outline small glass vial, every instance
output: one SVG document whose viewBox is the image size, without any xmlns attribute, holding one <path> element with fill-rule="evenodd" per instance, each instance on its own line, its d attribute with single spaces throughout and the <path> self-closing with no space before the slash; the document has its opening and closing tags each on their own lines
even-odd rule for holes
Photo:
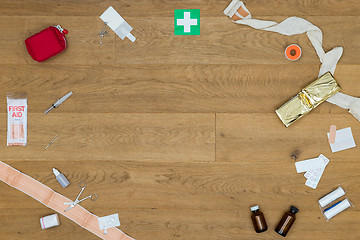
<svg viewBox="0 0 360 240">
<path fill-rule="evenodd" d="M 296 219 L 296 218 L 295 214 L 300 210 L 294 206 L 291 206 L 290 211 L 284 214 L 284 215 L 279 223 L 276 228 L 275 231 L 282 236 L 285 237 Z"/>
<path fill-rule="evenodd" d="M 258 207 L 257 205 L 250 208 L 252 212 L 251 218 L 253 223 L 254 228 L 257 233 L 265 232 L 268 228 L 265 219 L 264 214 L 260 211 L 259 210 L 259 205 Z"/>
</svg>

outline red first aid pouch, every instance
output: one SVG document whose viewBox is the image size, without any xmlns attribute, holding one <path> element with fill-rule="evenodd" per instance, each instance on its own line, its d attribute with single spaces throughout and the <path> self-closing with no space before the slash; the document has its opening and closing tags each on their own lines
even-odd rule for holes
<svg viewBox="0 0 360 240">
<path fill-rule="evenodd" d="M 44 61 L 60 53 L 65 50 L 67 46 L 66 41 L 65 35 L 69 31 L 62 29 L 60 25 L 56 26 L 51 26 L 32 36 L 26 39 L 25 42 L 27 49 L 30 55 L 35 61 L 40 62 Z"/>
</svg>

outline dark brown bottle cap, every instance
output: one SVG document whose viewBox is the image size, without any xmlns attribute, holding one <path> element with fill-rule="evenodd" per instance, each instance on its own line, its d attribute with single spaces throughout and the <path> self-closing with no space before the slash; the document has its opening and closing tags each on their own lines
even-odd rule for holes
<svg viewBox="0 0 360 240">
<path fill-rule="evenodd" d="M 294 206 L 291 206 L 290 211 L 295 214 L 300 211 L 299 210 L 299 209 Z"/>
</svg>

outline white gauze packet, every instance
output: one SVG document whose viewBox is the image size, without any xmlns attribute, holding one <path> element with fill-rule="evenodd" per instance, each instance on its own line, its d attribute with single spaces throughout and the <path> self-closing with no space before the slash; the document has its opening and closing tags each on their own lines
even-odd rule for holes
<svg viewBox="0 0 360 240">
<path fill-rule="evenodd" d="M 7 139 L 7 146 L 12 146 L 16 145 L 21 146 L 25 146 L 27 143 L 27 107 L 28 109 L 27 102 L 27 98 L 25 94 L 19 95 L 12 94 L 7 96 L 7 110 L 8 116 Z"/>
</svg>

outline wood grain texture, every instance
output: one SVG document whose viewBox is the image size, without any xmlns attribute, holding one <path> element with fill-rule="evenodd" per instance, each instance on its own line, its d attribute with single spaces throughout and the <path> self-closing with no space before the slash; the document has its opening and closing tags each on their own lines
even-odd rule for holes
<svg viewBox="0 0 360 240">
<path fill-rule="evenodd" d="M 217 17 L 202 17 L 200 22 L 201 28 L 201 34 L 198 36 L 181 36 L 173 35 L 173 18 L 169 17 L 160 19 L 155 17 L 151 17 L 143 19 L 135 18 L 133 19 L 129 18 L 128 22 L 133 23 L 135 36 L 139 30 L 137 45 L 139 47 L 128 47 L 123 43 L 119 43 L 116 48 L 117 53 L 116 63 L 172 63 L 223 64 L 289 64 L 289 62 L 284 56 L 284 51 L 287 46 L 293 43 L 296 43 L 301 46 L 303 55 L 297 62 L 299 64 L 319 64 L 319 60 L 310 42 L 305 34 L 297 35 L 289 37 L 279 34 L 265 31 L 255 30 L 249 27 L 233 23 L 229 18 Z M 353 30 L 360 27 L 360 17 L 344 16 L 336 16 L 332 18 L 332 24 L 327 24 L 330 17 L 307 17 L 307 20 L 320 27 L 326 34 L 324 34 L 324 47 L 327 51 L 341 44 L 347 50 L 342 57 L 340 64 L 359 64 L 359 59 L 355 53 L 360 44 L 359 37 L 360 39 L 359 30 Z M 275 16 L 270 18 L 265 17 L 259 19 L 278 21 L 279 22 L 284 20 L 288 17 Z M 138 55 L 139 48 L 148 48 L 147 54 Z M 183 41 L 177 41 L 180 37 Z M 332 32 L 333 36 L 329 37 Z"/>
<path fill-rule="evenodd" d="M 355 148 L 333 154 L 328 143 L 326 134 L 329 130 L 329 125 L 335 125 L 340 129 L 351 126 L 353 135 L 356 142 L 360 142 L 360 126 L 357 120 L 349 114 L 322 114 L 310 113 L 286 129 L 276 114 L 217 114 L 217 128 L 216 161 L 244 161 L 243 159 L 254 161 L 267 162 L 269 157 L 277 159 L 282 162 L 285 159 L 291 159 L 291 156 L 294 152 L 298 152 L 298 160 L 303 160 L 315 157 L 322 153 L 331 159 L 337 158 L 344 162 L 349 161 L 357 162 L 360 149 Z"/>
<path fill-rule="evenodd" d="M 29 114 L 28 129 L 28 146 L 24 148 L 6 148 L 1 151 L 5 159 L 18 160 L 24 159 L 45 161 L 70 160 L 113 160 L 120 159 L 147 161 L 151 160 L 162 161 L 214 161 L 215 134 L 214 127 L 215 121 L 214 114 L 110 114 L 97 114 L 93 113 L 81 114 L 59 114 L 51 113 L 47 115 L 40 114 Z M 46 146 L 55 135 L 59 135 L 59 139 L 54 146 L 45 151 Z M 6 115 L 1 113 L 1 132 L 6 133 Z M 0 145 L 7 145 L 4 133 Z"/>
<path fill-rule="evenodd" d="M 254 234 L 249 216 L 249 206 L 259 203 L 264 212 L 270 228 L 268 232 L 261 235 L 256 239 L 278 239 L 272 228 L 291 204 L 296 204 L 300 209 L 297 222 L 287 238 L 292 239 L 299 239 L 299 235 L 308 239 L 321 239 L 325 236 L 333 235 L 327 239 L 336 239 L 348 229 L 356 228 L 353 217 L 359 213 L 357 207 L 347 211 L 328 222 L 323 219 L 316 203 L 317 199 L 338 183 L 338 179 L 343 179 L 342 186 L 349 192 L 348 196 L 353 200 L 359 199 L 359 186 L 356 179 L 359 163 L 342 163 L 333 161 L 328 167 L 319 187 L 316 191 L 310 190 L 303 184 L 305 178 L 300 174 L 295 174 L 293 161 L 278 162 L 270 158 L 255 169 L 252 161 L 237 163 L 147 163 L 119 161 L 79 162 L 58 161 L 52 165 L 60 169 L 67 169 L 67 176 L 73 184 L 63 190 L 49 171 L 49 167 L 39 161 L 21 161 L 11 162 L 13 166 L 69 197 L 75 197 L 78 190 L 77 183 L 81 180 L 86 180 L 88 184 L 85 194 L 95 192 L 100 195 L 98 201 L 81 203 L 88 209 L 100 216 L 111 214 L 115 209 L 120 215 L 122 220 L 122 229 L 137 239 L 221 239 L 254 239 Z M 64 232 L 81 239 L 96 239 L 95 237 L 78 227 L 65 218 L 61 217 L 62 226 L 49 231 L 35 231 L 39 226 L 37 219 L 52 212 L 50 210 L 16 190 L 10 189 L 1 183 L 0 192 L 7 192 L 6 196 L 0 195 L 2 206 L 1 212 L 10 223 L 17 222 L 25 227 L 20 230 L 12 223 L 6 230 L 4 225 L 0 226 L 0 236 L 14 233 L 18 236 L 40 236 L 45 239 L 56 233 L 55 239 L 62 239 Z M 360 235 L 355 231 L 348 239 L 355 239 Z M 27 170 L 36 167 L 36 173 Z M 277 174 L 273 175 L 276 168 Z"/>
<path fill-rule="evenodd" d="M 85 1 L 59 0 L 55 1 L 41 0 L 33 0 L 29 1 L 17 0 L 8 1 L 3 1 L 0 14 L 4 16 L 51 16 L 55 15 L 60 16 L 98 16 L 110 5 L 119 10 L 123 16 L 130 17 L 153 16 L 157 17 L 162 16 L 173 16 L 173 9 L 187 9 L 190 7 L 194 9 L 201 9 L 201 16 L 222 16 L 222 13 L 230 1 L 226 0 L 153 0 L 150 2 L 146 0 L 139 0 L 135 1 L 127 0 L 120 1 L 110 0 L 89 0 Z M 358 11 L 360 8 L 360 3 L 356 0 L 317 0 L 319 1 L 305 0 L 301 1 L 297 0 L 251 0 L 245 2 L 249 10 L 256 13 L 257 16 L 289 16 L 293 15 L 300 16 L 358 16 Z"/>
<path fill-rule="evenodd" d="M 41 113 L 58 98 L 64 95 L 70 90 L 75 93 L 70 99 L 52 113 L 135 113 L 159 113 L 164 112 L 201 113 L 274 113 L 275 109 L 299 92 L 302 88 L 316 79 L 319 66 L 309 64 L 299 65 L 295 64 L 279 65 L 239 65 L 235 64 L 217 65 L 188 64 L 184 65 L 159 65 L 155 64 L 145 65 L 103 65 L 94 67 L 86 65 L 42 65 L 0 65 L 0 70 L 3 74 L 2 82 L 7 87 L 0 89 L 0 97 L 4 99 L 7 92 L 16 91 L 28 92 L 31 105 L 29 109 L 30 113 Z M 360 87 L 360 70 L 358 65 L 338 65 L 335 76 L 344 93 L 356 96 Z M 320 113 L 345 113 L 346 111 L 331 104 L 324 103 L 312 112 Z M 5 113 L 6 109 L 4 105 L 0 105 L 0 111 Z"/>
<path fill-rule="evenodd" d="M 123 230 L 127 233 L 134 232 L 133 237 L 137 239 L 165 239 L 169 240 L 184 239 L 194 240 L 199 239 L 203 240 L 207 239 L 214 240 L 223 239 L 227 240 L 238 239 L 248 239 L 275 240 L 281 237 L 270 228 L 266 233 L 255 235 L 248 211 L 242 215 L 240 210 L 213 210 L 205 211 L 193 210 L 189 211 L 185 210 L 181 211 L 171 210 L 131 210 L 129 211 L 121 211 L 122 218 L 127 219 L 132 218 L 132 220 L 125 220 L 121 222 Z M 45 208 L 37 210 L 36 214 L 27 210 L 4 210 L 4 215 L 12 225 L 0 233 L 0 237 L 10 235 L 10 234 L 16 239 L 26 239 L 30 238 L 62 240 L 67 239 L 69 235 L 75 239 L 82 239 L 93 240 L 100 239 L 87 231 L 75 225 L 65 218 L 60 218 L 61 224 L 61 228 L 55 228 L 40 232 L 33 229 L 40 228 L 40 224 L 28 216 L 32 215 L 38 218 L 52 213 Z M 351 212 L 347 211 L 338 216 L 330 222 L 326 222 L 317 209 L 314 211 L 306 211 L 302 212 L 303 219 L 298 218 L 286 239 L 308 239 L 312 240 L 323 239 L 336 240 L 343 239 L 344 233 L 350 229 L 356 229 L 358 225 L 352 218 Z M 265 212 L 267 221 L 269 225 L 276 225 L 279 220 L 286 209 L 273 211 L 269 210 Z M 345 239 L 356 240 L 360 237 L 358 232 L 354 232 Z M 20 231 L 16 225 L 18 224 L 26 225 Z M 310 218 L 316 216 L 312 221 L 307 222 L 306 219 Z"/>
<path fill-rule="evenodd" d="M 52 17 L 34 16 L 26 17 L 0 16 L 0 28 L 4 29 L 0 41 L 0 46 L 3 50 L 0 54 L 3 63 L 14 64 L 26 63 L 31 64 L 37 64 L 29 57 L 23 40 L 49 26 L 60 24 L 70 32 L 67 36 L 68 44 L 68 49 L 56 57 L 42 64 L 66 64 L 70 65 L 79 64 L 111 64 L 115 62 L 119 64 L 250 64 L 292 64 L 284 56 L 284 50 L 289 44 L 296 43 L 302 47 L 302 56 L 296 64 L 320 64 L 318 57 L 305 34 L 297 35 L 289 37 L 270 32 L 255 30 L 249 27 L 236 24 L 221 15 L 221 17 L 201 17 L 201 36 L 173 36 L 173 17 L 155 17 L 127 18 L 127 22 L 134 28 L 133 34 L 138 39 L 132 44 L 128 39 L 122 40 L 115 36 L 115 32 L 109 31 L 110 36 L 104 39 L 104 45 L 99 44 L 100 38 L 98 34 L 103 24 L 100 19 L 92 17 L 74 17 L 56 16 Z M 339 64 L 359 64 L 359 59 L 355 51 L 360 48 L 360 16 L 332 16 L 332 24 L 327 24 L 330 17 L 315 16 L 306 18 L 324 31 L 324 48 L 328 50 L 340 45 L 346 48 Z M 286 17 L 274 16 L 266 20 L 283 21 Z"/>
<path fill-rule="evenodd" d="M 332 154 L 325 135 L 331 124 L 339 128 L 351 127 L 356 143 L 360 144 L 360 124 L 347 111 L 325 102 L 289 128 L 285 128 L 273 111 L 318 76 L 320 62 L 305 34 L 289 37 L 232 23 L 222 12 L 231 0 L 124 0 L 120 1 L 110 0 L 2 0 L 0 10 L 0 159 L 71 199 L 78 194 L 78 182 L 84 180 L 89 184 L 84 194 L 96 193 L 100 196 L 96 202 L 84 201 L 82 205 L 99 217 L 119 212 L 121 224 L 120 229 L 138 240 L 214 240 L 280 239 L 273 229 L 285 211 L 293 204 L 300 209 L 296 222 L 286 239 L 307 240 L 360 240 L 359 217 L 360 191 L 359 176 L 359 147 Z M 245 1 L 254 18 L 268 20 L 281 21 L 290 16 L 303 17 L 319 27 L 324 33 L 323 44 L 325 52 L 337 46 L 345 47 L 334 76 L 344 92 L 359 97 L 360 0 L 252 0 Z M 38 202 L 1 182 L 0 187 L 0 239 L 59 239 L 94 240 L 98 238 L 60 215 L 61 226 L 41 231 L 39 218 L 54 212 Z M 6 93 L 16 91 L 27 92 L 29 107 L 28 142 L 27 147 L 6 147 Z M 67 36 L 68 48 L 63 53 L 43 63 L 35 63 L 26 51 L 24 40 L 43 29 L 58 24 L 70 31 Z M 134 29 L 135 42 L 120 39 L 111 30 L 101 46 L 98 34 L 104 24 L 98 17 L 111 4 Z M 319 198 L 338 186 L 342 186 L 355 206 L 326 223 L 316 203 Z M 318 156 L 321 152 L 331 160 L 316 191 L 306 187 L 304 175 L 295 173 L 294 161 Z M 173 9 L 201 9 L 201 36 L 173 36 Z M 255 234 L 250 219 L 250 207 L 258 203 L 266 218 L 270 230 L 261 234 Z M 284 48 L 291 43 L 298 43 L 304 51 L 299 61 L 289 63 L 284 56 Z M 75 94 L 57 109 L 45 116 L 42 112 L 71 89 Z M 50 171 L 54 166 L 67 176 L 72 184 L 63 190 Z M 42 150 L 56 133 L 60 139 L 47 150 Z"/>
<path fill-rule="evenodd" d="M 4 32 L 0 36 L 0 49 L 1 47 L 0 57 L 2 63 L 17 64 L 30 64 L 39 65 L 30 56 L 26 50 L 25 39 L 33 35 L 50 26 L 55 26 L 59 24 L 70 32 L 66 35 L 67 43 L 67 49 L 56 57 L 44 62 L 40 65 L 55 64 L 67 64 L 71 65 L 82 64 L 113 64 L 115 60 L 114 50 L 115 52 L 115 35 L 112 34 L 105 38 L 108 41 L 103 41 L 103 45 L 99 44 L 100 40 L 99 31 L 102 29 L 103 23 L 100 19 L 92 17 L 63 17 L 59 16 L 43 17 L 20 17 L 14 16 L 8 17 L 0 16 L 0 27 Z"/>
</svg>

